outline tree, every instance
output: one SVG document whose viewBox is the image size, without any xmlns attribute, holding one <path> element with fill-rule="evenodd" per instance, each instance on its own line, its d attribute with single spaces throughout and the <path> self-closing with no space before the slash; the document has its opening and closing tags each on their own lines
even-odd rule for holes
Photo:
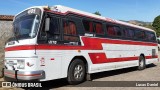
<svg viewBox="0 0 160 90">
<path fill-rule="evenodd" d="M 160 37 L 160 15 L 156 17 L 153 22 L 152 26 L 154 27 L 158 37 L 159 35 Z"/>
<path fill-rule="evenodd" d="M 94 14 L 101 16 L 100 12 L 98 11 L 97 10 Z"/>
</svg>

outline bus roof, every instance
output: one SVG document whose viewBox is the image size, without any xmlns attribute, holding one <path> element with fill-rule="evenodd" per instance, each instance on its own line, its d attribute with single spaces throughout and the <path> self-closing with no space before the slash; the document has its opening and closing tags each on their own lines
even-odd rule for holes
<svg viewBox="0 0 160 90">
<path fill-rule="evenodd" d="M 139 26 L 125 22 L 113 19 L 110 18 L 97 15 L 83 11 L 79 10 L 64 6 L 60 5 L 57 5 L 49 7 L 51 11 L 55 11 L 56 12 L 65 14 L 65 15 L 69 13 L 74 13 L 80 15 L 89 17 L 101 20 L 108 22 L 119 24 L 135 28 L 143 29 L 144 30 L 153 31 L 154 33 L 154 30 L 140 26 Z M 45 6 L 33 6 L 35 7 L 31 7 L 24 10 L 24 11 L 32 8 L 40 8 L 41 10 L 45 8 L 48 8 L 48 5 L 47 7 Z M 23 11 L 19 13 L 16 15 L 16 16 L 21 13 L 23 12 Z"/>
<path fill-rule="evenodd" d="M 103 20 L 105 21 L 114 23 L 123 25 L 135 28 L 137 28 L 150 31 L 154 31 L 154 30 L 140 26 L 135 25 L 125 22 L 113 19 L 109 18 L 108 18 L 101 16 L 86 12 L 79 10 L 64 6 L 60 5 L 54 5 L 56 6 L 52 6 L 51 5 L 50 10 L 58 12 L 65 14 L 71 13 L 75 13 L 80 15 L 84 15 L 92 18 Z"/>
</svg>

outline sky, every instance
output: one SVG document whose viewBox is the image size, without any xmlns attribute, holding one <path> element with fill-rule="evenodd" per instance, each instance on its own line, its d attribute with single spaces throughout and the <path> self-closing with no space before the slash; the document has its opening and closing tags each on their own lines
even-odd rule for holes
<svg viewBox="0 0 160 90">
<path fill-rule="evenodd" d="M 25 9 L 32 6 L 41 6 L 47 5 L 51 6 L 56 5 L 62 5 L 88 12 L 93 13 L 96 11 L 98 11 L 100 12 L 102 16 L 108 17 L 113 19 L 122 20 L 138 20 L 148 22 L 152 22 L 156 16 L 160 15 L 160 0 L 2 0 L 0 4 L 0 15 L 15 15 Z"/>
</svg>

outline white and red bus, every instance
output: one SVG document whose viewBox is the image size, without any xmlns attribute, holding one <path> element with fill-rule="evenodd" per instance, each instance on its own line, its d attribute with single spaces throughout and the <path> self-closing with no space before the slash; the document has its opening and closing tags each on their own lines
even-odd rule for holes
<svg viewBox="0 0 160 90">
<path fill-rule="evenodd" d="M 7 43 L 5 49 L 5 66 L 3 70 L 5 78 L 20 80 L 33 80 L 44 81 L 57 79 L 62 78 L 66 78 L 70 84 L 75 84 L 79 83 L 83 81 L 87 75 L 94 73 L 112 70 L 137 66 L 140 70 L 144 69 L 146 65 L 153 63 L 158 61 L 158 49 L 155 31 L 150 29 L 130 24 L 120 21 L 107 18 L 89 13 L 67 7 L 58 5 L 51 7 L 45 7 L 41 6 L 33 7 L 27 9 L 15 16 L 13 25 L 14 27 L 14 37 L 10 38 Z"/>
</svg>

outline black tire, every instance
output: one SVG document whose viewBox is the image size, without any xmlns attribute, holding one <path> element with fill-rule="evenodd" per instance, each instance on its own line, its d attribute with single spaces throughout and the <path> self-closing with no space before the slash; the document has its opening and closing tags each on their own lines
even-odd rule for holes
<svg viewBox="0 0 160 90">
<path fill-rule="evenodd" d="M 138 70 L 144 70 L 146 68 L 145 59 L 143 56 L 140 56 L 139 59 L 139 63 Z"/>
<path fill-rule="evenodd" d="M 79 59 L 77 59 L 73 60 L 73 61 L 70 65 L 68 71 L 67 82 L 68 80 L 69 84 L 76 85 L 74 84 L 78 84 L 84 81 L 85 77 L 86 71 L 85 65 L 83 61 Z"/>
</svg>

